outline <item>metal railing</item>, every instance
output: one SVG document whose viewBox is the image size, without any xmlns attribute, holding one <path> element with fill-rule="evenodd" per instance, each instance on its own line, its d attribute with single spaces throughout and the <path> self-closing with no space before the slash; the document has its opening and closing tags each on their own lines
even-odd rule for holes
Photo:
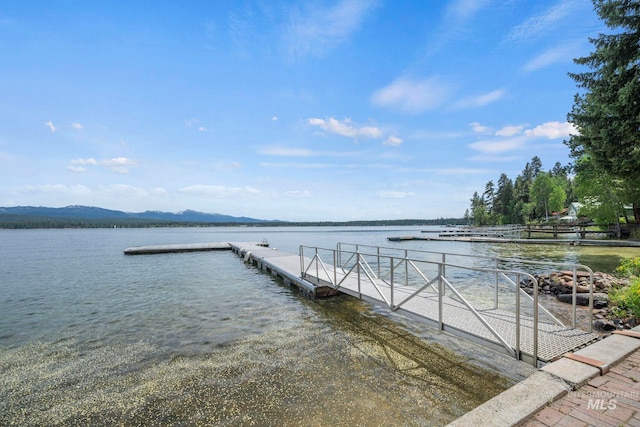
<svg viewBox="0 0 640 427">
<path fill-rule="evenodd" d="M 508 354 L 521 360 L 521 326 L 524 313 L 533 321 L 532 334 L 532 357 L 536 364 L 538 356 L 538 325 L 541 313 L 546 318 L 542 321 L 564 326 L 559 320 L 538 304 L 538 281 L 533 275 L 521 271 L 499 268 L 499 263 L 514 261 L 532 264 L 550 264 L 506 258 L 412 250 L 345 243 L 339 243 L 336 249 L 300 246 L 301 275 L 304 279 L 316 284 L 344 290 L 356 280 L 357 289 L 348 288 L 362 299 L 373 299 L 385 305 L 393 311 L 404 309 L 408 302 L 419 296 L 423 297 L 427 294 L 437 297 L 438 311 L 436 321 L 441 330 L 445 329 L 443 304 L 446 293 L 451 293 L 453 299 L 464 306 L 481 324 Z M 510 306 L 515 314 L 514 334 L 516 343 L 511 344 L 484 318 L 488 311 L 498 309 L 505 299 L 512 299 Z M 475 294 L 481 286 L 486 291 L 486 281 L 481 280 L 483 275 L 492 277 L 493 288 L 492 307 L 480 308 L 485 301 L 478 302 L 472 297 L 464 297 L 462 287 Z M 524 292 L 519 285 L 524 278 L 533 282 L 533 296 Z M 589 283 L 593 284 L 593 275 L 589 267 L 572 264 L 575 277 L 578 268 L 583 268 L 591 273 Z M 576 320 L 575 311 L 576 299 L 574 286 L 573 317 L 574 329 Z M 532 306 L 523 308 L 523 300 Z M 369 294 L 363 295 L 363 287 L 367 288 Z M 563 263 L 551 263 L 557 265 L 568 266 Z M 590 301 L 592 307 L 592 287 Z M 478 261 L 485 265 L 477 266 Z"/>
<path fill-rule="evenodd" d="M 573 283 L 572 296 L 571 325 L 572 329 L 577 327 L 577 294 L 578 272 L 583 271 L 589 275 L 589 321 L 588 328 L 589 332 L 593 332 L 593 310 L 594 276 L 593 272 L 591 268 L 583 264 L 547 261 L 538 261 L 507 257 L 502 257 L 453 253 L 447 253 L 431 251 L 402 249 L 389 247 L 381 247 L 349 243 L 337 243 L 338 254 L 342 252 L 344 248 L 357 252 L 362 250 L 372 252 L 374 249 L 376 254 L 399 254 L 407 259 L 410 255 L 413 258 L 426 259 L 430 256 L 437 259 L 441 259 L 443 263 L 447 263 L 447 259 L 452 257 L 467 260 L 484 261 L 485 266 L 489 265 L 498 271 L 501 264 L 505 264 L 514 263 L 527 269 L 533 268 L 536 266 L 545 267 L 546 271 L 553 270 L 567 269 L 572 273 Z M 520 288 L 519 283 L 511 283 L 525 295 L 528 300 L 533 297 Z M 494 308 L 498 308 L 498 286 L 495 285 Z M 544 307 L 540 307 L 546 314 L 553 317 Z M 498 279 L 496 276 L 496 285 Z"/>
</svg>

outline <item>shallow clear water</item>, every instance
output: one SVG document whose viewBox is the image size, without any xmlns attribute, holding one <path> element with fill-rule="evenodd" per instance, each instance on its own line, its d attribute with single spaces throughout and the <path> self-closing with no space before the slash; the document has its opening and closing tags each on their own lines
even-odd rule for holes
<svg viewBox="0 0 640 427">
<path fill-rule="evenodd" d="M 241 425 L 443 425 L 530 374 L 531 367 L 347 297 L 311 301 L 248 265 L 229 251 L 138 256 L 123 256 L 123 249 L 137 245 L 226 241 L 269 241 L 272 247 L 297 254 L 299 244 L 333 247 L 340 241 L 467 253 L 479 247 L 441 242 L 386 242 L 387 237 L 420 233 L 419 228 L 390 228 L 245 228 L 108 229 L 94 230 L 0 230 L 0 425 L 136 425 L 140 424 Z"/>
</svg>

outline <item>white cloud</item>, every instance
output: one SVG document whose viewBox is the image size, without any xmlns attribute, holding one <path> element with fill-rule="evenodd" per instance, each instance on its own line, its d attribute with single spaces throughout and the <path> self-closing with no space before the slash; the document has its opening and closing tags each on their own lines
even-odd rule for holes
<svg viewBox="0 0 640 427">
<path fill-rule="evenodd" d="M 521 125 L 516 125 L 518 126 L 505 126 L 499 130 L 495 133 L 496 136 L 509 137 L 516 135 L 521 134 L 525 126 Z"/>
<path fill-rule="evenodd" d="M 289 197 L 296 198 L 309 198 L 311 197 L 311 193 L 307 190 L 292 190 L 290 191 L 286 191 L 284 194 Z"/>
<path fill-rule="evenodd" d="M 478 122 L 473 122 L 469 124 L 474 132 L 476 133 L 483 134 L 487 134 L 492 133 L 492 129 L 490 127 L 482 125 Z"/>
<path fill-rule="evenodd" d="M 74 185 L 52 184 L 46 184 L 44 185 L 28 185 L 24 187 L 24 192 L 32 194 L 52 194 L 57 195 L 78 196 L 82 196 L 91 194 L 91 190 L 89 187 L 82 185 Z"/>
<path fill-rule="evenodd" d="M 530 61 L 523 66 L 523 71 L 529 73 L 541 69 L 558 62 L 571 62 L 571 59 L 576 56 L 576 50 L 574 45 L 569 46 L 560 46 L 546 51 Z"/>
<path fill-rule="evenodd" d="M 550 139 L 566 138 L 573 134 L 578 134 L 576 129 L 570 122 L 563 122 L 553 121 L 544 123 L 530 130 L 526 130 L 524 134 L 531 137 L 542 137 Z"/>
<path fill-rule="evenodd" d="M 435 78 L 431 78 L 420 80 L 413 80 L 406 78 L 398 78 L 388 86 L 378 90 L 371 96 L 371 102 L 377 106 L 393 108 L 408 113 L 415 114 L 432 109 L 443 103 L 449 96 L 450 89 L 448 85 Z"/>
<path fill-rule="evenodd" d="M 198 129 L 199 132 L 206 132 L 209 130 L 206 127 L 202 126 L 201 125 Z"/>
<path fill-rule="evenodd" d="M 313 126 L 317 126 L 328 132 L 348 137 L 356 138 L 360 137 L 371 138 L 382 138 L 383 134 L 379 128 L 366 126 L 362 127 L 354 127 L 351 120 L 348 118 L 340 121 L 332 117 L 326 119 L 314 118 L 308 119 L 308 123 Z"/>
<path fill-rule="evenodd" d="M 473 36 L 472 28 L 474 27 L 472 21 L 479 11 L 484 7 L 489 4 L 491 0 L 454 0 L 447 3 L 444 16 L 439 26 L 433 32 L 436 38 L 430 38 L 425 46 L 425 56 L 432 56 L 445 50 L 450 43 L 463 40 L 467 40 Z"/>
<path fill-rule="evenodd" d="M 57 129 L 54 125 L 52 121 L 49 121 L 44 124 L 49 128 L 52 133 L 56 133 L 55 132 Z"/>
<path fill-rule="evenodd" d="M 455 103 L 454 108 L 460 108 L 458 109 L 469 108 L 477 108 L 482 107 L 497 101 L 507 92 L 503 89 L 498 89 L 484 94 L 473 97 L 468 97 L 461 100 Z"/>
<path fill-rule="evenodd" d="M 239 196 L 256 195 L 260 193 L 260 191 L 254 188 L 246 186 L 242 187 L 228 187 L 220 185 L 209 185 L 200 184 L 196 185 L 193 185 L 181 188 L 177 191 L 184 194 L 189 194 L 199 196 L 203 196 L 219 198 L 227 198 Z"/>
<path fill-rule="evenodd" d="M 69 165 L 67 168 L 69 170 L 73 172 L 77 172 L 80 173 L 88 171 L 86 170 L 88 169 L 82 166 Z"/>
<path fill-rule="evenodd" d="M 447 9 L 447 15 L 450 20 L 459 22 L 464 21 L 474 16 L 476 12 L 482 8 L 487 2 L 487 0 L 456 0 L 449 5 Z"/>
<path fill-rule="evenodd" d="M 76 165 L 95 165 L 99 163 L 95 160 L 96 159 L 90 158 L 86 159 L 75 159 L 70 161 L 71 164 Z"/>
<path fill-rule="evenodd" d="M 485 153 L 497 153 L 511 151 L 521 148 L 525 145 L 527 138 L 523 136 L 512 138 L 498 138 L 479 141 L 469 144 L 469 147 L 475 150 Z"/>
<path fill-rule="evenodd" d="M 224 171 L 236 169 L 240 168 L 242 166 L 241 163 L 232 161 L 233 162 L 219 162 L 213 163 L 213 167 L 217 170 Z"/>
<path fill-rule="evenodd" d="M 336 165 L 332 163 L 303 163 L 299 162 L 287 163 L 261 162 L 259 164 L 260 167 L 278 169 L 285 169 L 289 170 L 296 169 L 308 170 L 315 169 L 323 169 L 336 168 Z"/>
<path fill-rule="evenodd" d="M 376 7 L 378 2 L 374 0 L 339 0 L 335 6 L 328 8 L 312 7 L 310 3 L 304 11 L 298 8 L 294 9 L 289 18 L 287 33 L 285 37 L 290 55 L 293 58 L 309 55 L 322 56 L 328 51 L 346 42 L 353 33 L 359 30 L 365 17 L 372 9 Z"/>
<path fill-rule="evenodd" d="M 308 157 L 312 156 L 311 150 L 303 148 L 297 148 L 275 147 L 266 147 L 260 150 L 260 154 L 266 155 L 277 156 L 303 157 Z"/>
<path fill-rule="evenodd" d="M 108 159 L 98 161 L 93 158 L 81 159 L 75 159 L 71 160 L 68 169 L 75 172 L 84 172 L 87 170 L 84 166 L 90 166 L 101 165 L 107 167 L 115 172 L 124 174 L 129 172 L 129 167 L 137 165 L 135 160 L 123 157 Z"/>
<path fill-rule="evenodd" d="M 490 154 L 503 153 L 520 149 L 524 147 L 529 141 L 541 138 L 552 139 L 565 138 L 572 134 L 576 134 L 576 130 L 571 123 L 553 121 L 544 123 L 532 129 L 524 130 L 524 126 L 520 125 L 516 126 L 506 126 L 495 133 L 496 137 L 471 143 L 468 147 L 485 154 Z"/>
<path fill-rule="evenodd" d="M 392 135 L 393 136 L 389 136 L 383 143 L 384 145 L 393 146 L 398 146 L 402 144 L 403 140 L 400 138 L 396 136 Z"/>
<path fill-rule="evenodd" d="M 149 191 L 150 195 L 160 197 L 165 197 L 169 195 L 168 191 L 165 188 L 161 187 L 157 187 L 153 188 Z"/>
<path fill-rule="evenodd" d="M 100 162 L 102 165 L 106 166 L 115 172 L 124 174 L 129 172 L 129 167 L 137 164 L 135 160 L 123 157 L 118 157 L 120 158 L 115 158 L 104 160 Z"/>
<path fill-rule="evenodd" d="M 72 126 L 75 129 L 79 130 L 83 129 L 83 125 L 79 123 L 75 122 L 77 123 L 72 123 L 71 127 Z"/>
<path fill-rule="evenodd" d="M 493 172 L 493 170 L 472 168 L 441 168 L 439 169 L 430 169 L 429 172 L 435 173 L 439 175 L 448 175 L 456 177 L 463 175 L 468 175 L 485 174 Z"/>
<path fill-rule="evenodd" d="M 277 116 L 273 116 L 272 119 L 272 121 L 278 121 L 279 120 Z"/>
<path fill-rule="evenodd" d="M 507 38 L 513 42 L 529 42 L 534 41 L 548 34 L 550 30 L 566 17 L 570 15 L 575 9 L 583 5 L 585 2 L 578 0 L 563 0 L 547 9 L 543 12 L 529 18 L 520 24 L 512 28 Z"/>
<path fill-rule="evenodd" d="M 122 197 L 127 197 L 138 198 L 147 197 L 149 193 L 142 188 L 129 185 L 125 184 L 115 184 L 111 185 L 105 186 L 100 186 L 99 190 L 104 193 L 111 196 Z"/>
<path fill-rule="evenodd" d="M 380 198 L 389 199 L 399 199 L 403 198 L 412 197 L 416 195 L 417 194 L 413 192 L 391 191 L 379 191 L 376 193 L 376 197 Z"/>
</svg>

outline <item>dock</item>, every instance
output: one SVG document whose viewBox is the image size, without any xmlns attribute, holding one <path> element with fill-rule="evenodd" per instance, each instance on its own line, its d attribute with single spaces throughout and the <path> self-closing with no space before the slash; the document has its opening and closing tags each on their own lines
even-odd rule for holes
<svg viewBox="0 0 640 427">
<path fill-rule="evenodd" d="M 566 326 L 537 304 L 537 299 L 533 299 L 522 292 L 517 284 L 525 277 L 535 281 L 534 277 L 521 272 L 487 269 L 453 264 L 447 261 L 444 254 L 439 254 L 438 260 L 432 261 L 410 256 L 405 249 L 401 251 L 404 255 L 383 253 L 393 248 L 375 248 L 369 253 L 357 244 L 353 251 L 338 245 L 338 249 L 312 248 L 301 246 L 299 254 L 292 254 L 268 247 L 266 243 L 232 242 L 147 246 L 128 248 L 123 252 L 128 255 L 221 250 L 231 250 L 247 263 L 276 278 L 285 285 L 295 287 L 305 296 L 317 298 L 346 294 L 393 311 L 535 365 L 541 366 L 599 339 L 597 334 Z M 464 298 L 455 288 L 455 269 L 495 275 L 495 303 L 490 306 L 478 306 Z M 504 301 L 498 301 L 498 295 L 514 297 L 517 309 L 511 311 L 503 309 Z M 503 284 L 508 289 L 498 289 L 498 275 Z M 518 308 L 532 302 L 530 311 Z"/>
<path fill-rule="evenodd" d="M 211 243 L 200 243 L 178 244 L 156 245 L 151 245 L 131 247 L 124 249 L 124 255 L 137 255 L 160 254 L 169 253 L 194 252 L 228 250 L 232 249 L 231 243 L 225 242 L 213 242 Z M 259 246 L 268 246 L 269 243 L 264 242 L 260 243 L 252 243 L 252 245 Z"/>
<path fill-rule="evenodd" d="M 498 308 L 498 301 L 494 307 L 475 307 L 462 297 L 444 276 L 427 280 L 422 272 L 416 274 L 423 283 L 403 286 L 402 281 L 374 271 L 375 259 L 364 260 L 364 254 L 358 248 L 353 252 L 341 249 L 333 250 L 301 247 L 301 253 L 296 255 L 246 244 L 231 243 L 232 248 L 244 261 L 281 280 L 284 284 L 298 287 L 303 293 L 312 297 L 323 297 L 344 293 L 376 305 L 386 306 L 393 311 L 527 362 L 541 366 L 599 339 L 599 335 L 562 324 L 541 307 L 539 315 L 526 315 L 518 310 L 513 312 Z M 381 256 L 383 260 L 379 264 L 395 263 L 395 275 L 406 269 L 415 267 L 420 261 Z M 447 269 L 466 268 L 440 262 L 431 264 L 447 265 Z M 345 257 L 355 257 L 350 264 L 339 260 Z M 513 293 L 517 301 L 521 290 L 517 289 Z M 380 247 L 377 253 L 370 258 L 380 257 Z M 323 262 L 321 251 L 334 252 L 325 254 Z M 435 289 L 439 282 L 441 289 Z M 500 270 L 501 275 L 508 273 Z"/>
</svg>

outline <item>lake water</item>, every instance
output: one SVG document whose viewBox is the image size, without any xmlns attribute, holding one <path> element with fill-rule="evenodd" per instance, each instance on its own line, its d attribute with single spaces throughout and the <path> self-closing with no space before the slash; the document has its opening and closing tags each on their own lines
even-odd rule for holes
<svg viewBox="0 0 640 427">
<path fill-rule="evenodd" d="M 594 248 L 498 246 L 445 242 L 387 242 L 387 237 L 420 234 L 421 227 L 213 227 L 209 228 L 39 230 L 0 230 L 0 425 L 290 425 L 294 426 L 409 425 L 444 425 L 532 373 L 530 366 L 345 296 L 311 301 L 244 262 L 230 251 L 139 256 L 123 256 L 124 248 L 140 245 L 228 241 L 257 243 L 265 239 L 278 250 L 297 253 L 299 245 L 335 247 L 337 241 L 438 251 L 524 257 L 600 264 L 594 270 L 613 269 L 621 254 Z M 621 255 L 639 256 L 638 249 Z"/>
</svg>

